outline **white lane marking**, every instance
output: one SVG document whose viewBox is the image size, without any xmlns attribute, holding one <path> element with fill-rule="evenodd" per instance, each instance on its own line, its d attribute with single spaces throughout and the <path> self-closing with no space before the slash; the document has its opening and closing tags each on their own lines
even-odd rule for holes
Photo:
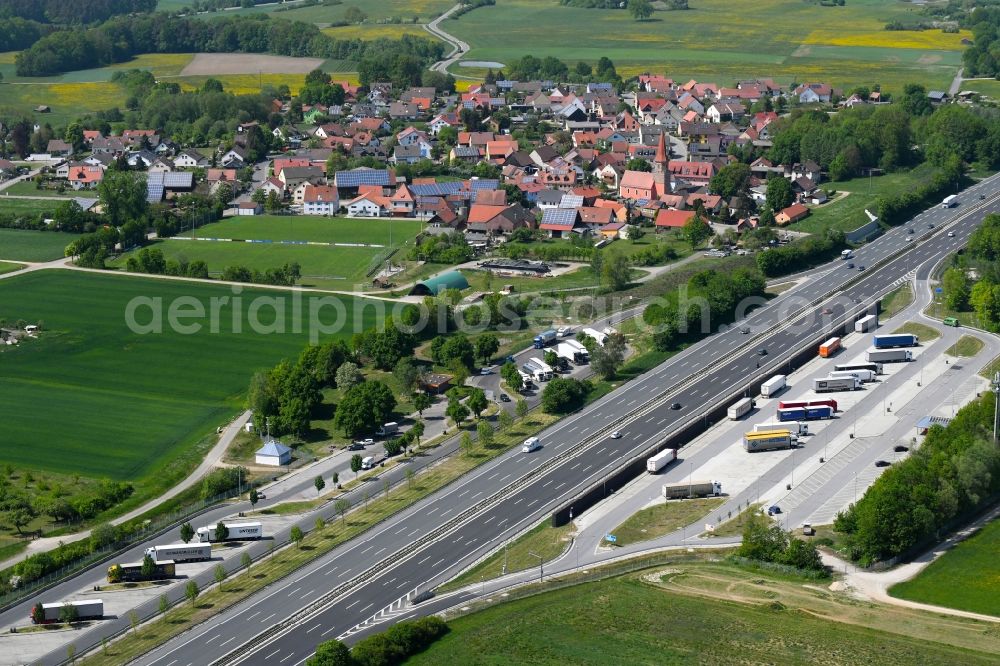
<svg viewBox="0 0 1000 666">
<path fill-rule="evenodd" d="M 280 648 L 274 651 L 266 656 L 264 660 L 268 660 L 272 657 L 280 652 Z"/>
<path fill-rule="evenodd" d="M 206 640 L 205 642 L 206 644 L 211 642 L 214 640 L 218 639 L 221 635 L 222 634 L 217 634 L 211 638 Z"/>
<path fill-rule="evenodd" d="M 308 629 L 306 633 L 310 633 L 315 630 L 319 628 L 320 628 L 321 625 L 316 625 L 309 629 Z"/>
<path fill-rule="evenodd" d="M 220 647 L 222 647 L 236 639 L 236 636 L 234 636 L 222 643 L 220 643 Z"/>
<path fill-rule="evenodd" d="M 444 558 L 442 558 L 436 562 L 432 565 L 432 567 L 436 567 L 441 564 L 444 560 Z"/>
<path fill-rule="evenodd" d="M 247 621 L 251 620 L 254 617 L 260 614 L 260 611 L 257 612 L 247 617 Z M 166 666 L 170 666 L 169 664 Z"/>
<path fill-rule="evenodd" d="M 273 612 L 272 614 L 261 620 L 261 622 L 262 624 L 267 622 L 270 618 L 274 617 L 275 614 Z"/>
<path fill-rule="evenodd" d="M 351 604 L 345 607 L 345 610 L 348 610 L 359 603 L 360 603 L 360 599 L 358 599 Z"/>
</svg>

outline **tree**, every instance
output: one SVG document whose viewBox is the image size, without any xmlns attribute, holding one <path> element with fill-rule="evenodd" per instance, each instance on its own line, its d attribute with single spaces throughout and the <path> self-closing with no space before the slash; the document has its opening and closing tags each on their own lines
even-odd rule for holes
<svg viewBox="0 0 1000 666">
<path fill-rule="evenodd" d="M 701 244 L 713 234 L 711 227 L 706 222 L 706 221 L 696 213 L 686 221 L 682 229 L 682 234 L 686 241 L 694 248 Z"/>
<path fill-rule="evenodd" d="M 133 609 L 134 610 L 130 610 L 128 615 L 133 634 L 135 634 L 140 623 L 140 619 L 137 612 Z"/>
<path fill-rule="evenodd" d="M 489 447 L 494 442 L 494 430 L 491 424 L 487 420 L 483 419 L 477 423 L 477 435 L 478 433 L 480 443 L 485 447 Z"/>
<path fill-rule="evenodd" d="M 587 383 L 574 379 L 573 378 L 555 378 L 548 382 L 542 394 L 542 409 L 551 414 L 564 414 L 575 410 L 582 406 L 590 387 Z"/>
<path fill-rule="evenodd" d="M 418 413 L 422 418 L 424 410 L 430 408 L 433 403 L 433 401 L 430 395 L 426 393 L 418 393 L 414 395 L 413 402 L 414 408 Z"/>
<path fill-rule="evenodd" d="M 791 181 L 781 176 L 775 176 L 767 180 L 766 205 L 773 211 L 780 211 L 791 205 L 794 199 L 794 194 L 792 188 Z"/>
<path fill-rule="evenodd" d="M 653 7 L 649 0 L 631 0 L 628 4 L 628 8 L 631 14 L 636 21 L 643 21 L 649 19 L 653 13 Z"/>
<path fill-rule="evenodd" d="M 65 603 L 60 607 L 59 614 L 59 621 L 65 623 L 70 624 L 79 620 L 79 609 L 74 605 L 69 603 Z"/>
<path fill-rule="evenodd" d="M 335 379 L 337 387 L 345 391 L 360 383 L 363 379 L 358 366 L 354 362 L 346 361 L 340 365 L 336 372 Z"/>
<path fill-rule="evenodd" d="M 158 603 L 158 610 L 161 615 L 167 612 L 170 606 L 169 601 L 166 595 L 160 595 Z"/>
<path fill-rule="evenodd" d="M 156 564 L 152 556 L 148 554 L 143 557 L 140 573 L 143 580 L 151 580 L 154 576 L 156 572 Z"/>
<path fill-rule="evenodd" d="M 321 476 L 316 476 L 314 480 L 314 485 L 319 495 L 325 487 L 325 482 Z"/>
<path fill-rule="evenodd" d="M 710 191 L 721 196 L 726 199 L 736 196 L 748 189 L 751 176 L 750 166 L 739 162 L 724 165 L 711 179 L 709 185 Z"/>
<path fill-rule="evenodd" d="M 124 172 L 111 169 L 107 171 L 98 187 L 98 196 L 101 202 L 106 219 L 115 227 L 120 227 L 127 221 L 141 219 L 147 210 L 147 188 L 145 178 L 139 173 L 130 171 Z"/>
<path fill-rule="evenodd" d="M 352 24 L 363 23 L 368 18 L 366 13 L 357 7 L 351 5 L 346 11 L 344 15 L 344 19 L 347 23 Z"/>
<path fill-rule="evenodd" d="M 198 596 L 200 592 L 197 582 L 191 579 L 185 586 L 185 596 L 188 601 L 194 602 Z"/>
<path fill-rule="evenodd" d="M 249 571 L 251 567 L 252 563 L 252 558 L 249 552 L 244 551 L 241 556 L 241 565 L 244 570 Z"/>
<path fill-rule="evenodd" d="M 602 262 L 601 269 L 601 281 L 603 286 L 613 291 L 619 291 L 628 286 L 631 278 L 631 271 L 627 257 L 622 253 L 615 251 L 610 251 Z"/>
<path fill-rule="evenodd" d="M 500 344 L 497 336 L 491 333 L 486 333 L 477 338 L 475 344 L 475 355 L 482 360 L 484 364 L 488 364 L 493 355 L 496 354 L 500 347 Z"/>
<path fill-rule="evenodd" d="M 408 488 L 412 488 L 413 480 L 415 476 L 415 472 L 412 468 L 408 467 L 405 471 L 405 476 L 407 483 Z"/>
<path fill-rule="evenodd" d="M 215 541 L 226 541 L 229 536 L 229 530 L 225 523 L 220 520 L 217 524 L 215 530 Z"/>
<path fill-rule="evenodd" d="M 399 383 L 402 389 L 408 393 L 412 393 L 419 377 L 419 370 L 411 358 L 407 357 L 403 357 L 398 361 L 393 369 L 393 376 Z"/>
<path fill-rule="evenodd" d="M 411 428 L 409 432 L 412 436 L 418 447 L 420 446 L 420 437 L 422 437 L 425 431 L 425 426 L 423 421 L 417 420 Z"/>
<path fill-rule="evenodd" d="M 445 413 L 458 427 L 469 415 L 469 409 L 460 401 L 456 398 L 449 398 L 449 402 Z"/>
<path fill-rule="evenodd" d="M 392 392 L 384 383 L 373 380 L 354 386 L 348 390 L 339 404 L 334 419 L 334 425 L 342 430 L 348 436 L 354 436 L 359 433 L 372 430 L 377 425 L 386 422 L 396 405 L 396 400 Z"/>
<path fill-rule="evenodd" d="M 350 463 L 351 471 L 355 473 L 356 479 L 362 468 L 363 457 L 359 454 L 354 454 L 351 458 Z"/>
<path fill-rule="evenodd" d="M 501 409 L 498 416 L 498 422 L 499 428 L 501 432 L 506 432 L 512 427 L 513 423 L 513 418 L 510 413 L 505 410 Z"/>
<path fill-rule="evenodd" d="M 45 620 L 45 616 L 43 607 L 40 601 L 32 607 L 31 614 L 31 618 L 32 622 L 36 624 L 42 624 Z"/>
<path fill-rule="evenodd" d="M 548 365 L 553 367 L 559 364 L 559 357 L 554 350 L 549 349 L 544 352 L 543 357 L 544 362 Z"/>
<path fill-rule="evenodd" d="M 388 457 L 391 457 L 400 454 L 403 448 L 402 438 L 394 438 L 384 442 L 383 447 Z"/>
<path fill-rule="evenodd" d="M 515 413 L 519 419 L 524 419 L 528 414 L 530 410 L 527 401 L 520 397 L 516 402 L 515 407 Z"/>
<path fill-rule="evenodd" d="M 332 474 L 331 478 L 331 482 L 332 484 L 335 488 L 339 488 L 339 473 L 335 471 Z"/>
<path fill-rule="evenodd" d="M 227 576 L 226 571 L 222 564 L 217 564 L 213 571 L 213 575 L 216 582 L 219 586 L 219 590 L 222 591 L 223 589 L 223 583 Z"/>
<path fill-rule="evenodd" d="M 489 404 L 484 391 L 478 388 L 473 388 L 471 391 L 466 404 L 478 420 L 481 414 Z"/>
<path fill-rule="evenodd" d="M 340 516 L 343 523 L 346 514 L 350 508 L 350 501 L 345 498 L 341 498 L 336 500 L 334 504 L 334 509 L 336 513 Z"/>
<path fill-rule="evenodd" d="M 184 543 L 188 543 L 194 537 L 195 531 L 193 527 L 190 522 L 186 522 L 181 525 L 180 530 L 180 537 Z"/>
<path fill-rule="evenodd" d="M 23 534 L 22 528 L 29 523 L 37 516 L 37 512 L 26 497 L 16 496 L 9 499 L 4 502 L 4 509 L 2 514 L 6 519 L 7 523 L 15 526 L 19 534 Z"/>
<path fill-rule="evenodd" d="M 636 157 L 628 160 L 626 163 L 626 170 L 644 172 L 648 173 L 652 172 L 653 168 L 650 162 L 640 157 Z"/>
<path fill-rule="evenodd" d="M 249 500 L 253 508 L 259 500 L 259 494 L 255 488 L 250 490 L 249 496 Z"/>
<path fill-rule="evenodd" d="M 945 302 L 947 307 L 952 310 L 961 311 L 966 310 L 969 306 L 970 290 L 968 278 L 964 269 L 953 267 L 946 270 L 942 279 L 942 285 L 945 297 Z"/>
<path fill-rule="evenodd" d="M 473 441 L 471 436 L 469 432 L 463 430 L 460 440 L 460 448 L 468 454 L 471 454 L 472 450 Z"/>
<path fill-rule="evenodd" d="M 352 657 L 349 648 L 343 643 L 337 640 L 331 640 L 319 644 L 316 649 L 316 653 L 307 659 L 305 666 L 355 666 L 356 662 Z"/>
<path fill-rule="evenodd" d="M 296 547 L 301 548 L 301 543 L 304 537 L 303 531 L 297 526 L 293 526 L 290 531 L 290 538 L 296 545 Z"/>
</svg>

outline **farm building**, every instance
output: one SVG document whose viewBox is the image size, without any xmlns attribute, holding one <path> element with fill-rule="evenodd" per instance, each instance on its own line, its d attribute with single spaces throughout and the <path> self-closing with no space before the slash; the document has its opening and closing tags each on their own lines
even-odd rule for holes
<svg viewBox="0 0 1000 666">
<path fill-rule="evenodd" d="M 280 443 L 278 440 L 271 439 L 266 441 L 263 447 L 256 451 L 255 457 L 255 461 L 257 465 L 280 466 L 290 464 L 292 456 L 290 448 Z"/>
<path fill-rule="evenodd" d="M 431 278 L 416 283 L 412 289 L 409 295 L 431 295 L 436 296 L 447 289 L 454 289 L 463 290 L 468 288 L 469 284 L 464 276 L 460 273 L 456 271 L 447 271 Z"/>
</svg>

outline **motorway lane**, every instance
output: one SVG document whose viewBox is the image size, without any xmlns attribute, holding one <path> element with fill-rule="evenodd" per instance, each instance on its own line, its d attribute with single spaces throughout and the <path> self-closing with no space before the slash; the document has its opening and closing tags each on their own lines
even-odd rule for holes
<svg viewBox="0 0 1000 666">
<path fill-rule="evenodd" d="M 497 526 L 524 522 L 524 516 L 539 513 L 571 494 L 570 489 L 583 486 L 617 468 L 622 462 L 644 449 L 680 418 L 683 413 L 660 409 L 654 414 L 640 419 L 626 427 L 626 438 L 595 446 L 573 464 L 566 463 L 511 496 L 450 536 L 411 556 L 408 562 L 355 590 L 324 611 L 299 624 L 295 631 L 288 633 L 247 659 L 247 663 L 285 661 L 296 663 L 311 654 L 315 643 L 328 637 L 340 635 L 430 579 L 439 578 L 454 567 L 453 562 L 464 562 L 497 544 Z M 904 275 L 924 258 L 950 251 L 962 243 L 973 222 L 968 220 L 964 231 L 951 238 L 943 234 L 932 244 L 927 243 L 879 270 L 867 273 L 846 292 L 847 299 L 834 304 L 834 316 L 845 307 L 852 307 L 855 299 L 866 299 L 878 291 L 888 289 L 894 277 Z M 720 386 L 728 386 L 754 372 L 757 361 L 751 353 L 735 363 L 710 372 L 683 392 L 688 396 L 715 405 L 708 397 Z M 773 351 L 797 348 L 800 341 L 817 337 L 829 324 L 810 312 L 799 331 L 775 334 L 767 345 Z M 887 241 L 879 253 L 859 253 L 855 262 L 885 256 L 911 242 L 898 230 L 894 236 L 887 234 Z M 559 435 L 570 434 L 582 427 L 581 432 L 598 431 L 603 424 L 599 421 L 591 427 L 581 423 L 569 424 L 555 433 L 555 448 L 567 444 Z M 632 404 L 625 396 L 608 403 L 628 409 Z M 829 272 L 824 278 L 837 282 L 844 270 Z M 942 223 L 947 217 L 939 213 L 926 216 L 921 222 L 936 219 Z M 183 663 L 183 655 L 172 651 L 171 656 Z M 775 358 L 771 364 L 781 365 Z"/>
<path fill-rule="evenodd" d="M 388 554 L 408 551 L 414 537 L 431 529 L 470 504 L 483 499 L 569 445 L 598 431 L 621 414 L 632 412 L 666 387 L 696 373 L 717 358 L 747 345 L 748 339 L 732 329 L 693 347 L 564 422 L 544 436 L 547 447 L 526 461 L 519 453 L 510 454 L 490 464 L 480 473 L 455 485 L 460 489 L 475 483 L 475 495 L 466 490 L 467 499 L 458 496 L 457 488 L 428 500 L 389 522 L 378 534 L 366 535 L 360 546 L 348 546 L 322 558 L 313 571 L 323 568 L 323 576 L 314 575 L 304 584 L 319 590 L 328 590 L 357 573 L 358 567 L 337 565 L 338 571 L 329 566 L 338 559 L 354 557 L 367 565 Z M 365 604 L 350 605 L 350 596 L 335 605 L 340 611 L 338 625 L 355 625 L 397 592 L 405 592 L 421 582 L 439 578 L 441 571 L 450 570 L 487 545 L 496 534 L 485 514 L 462 530 L 463 538 L 457 543 L 445 541 L 447 558 L 442 561 L 413 558 L 407 566 L 415 575 L 387 575 L 384 594 L 373 595 L 369 585 Z M 575 482 L 589 483 L 622 461 L 626 442 L 661 434 L 689 410 L 661 415 L 628 426 L 629 440 L 620 440 L 605 453 L 609 465 L 581 465 L 567 472 L 566 480 L 551 484 L 550 493 L 537 488 L 544 480 L 534 481 L 531 507 L 566 495 Z M 740 360 L 701 379 L 686 391 L 681 401 L 691 406 L 705 402 L 714 387 L 732 384 L 755 371 L 760 358 L 745 352 Z M 175 641 L 143 663 L 188 663 L 203 663 L 226 652 L 194 642 Z M 792 298 L 813 300 L 861 274 L 848 272 L 840 262 L 834 262 L 830 271 L 775 301 L 784 304 Z M 855 263 L 870 265 L 907 245 L 903 230 L 896 228 L 856 253 Z M 859 293 L 867 296 L 920 262 L 906 257 L 881 270 L 864 274 Z M 787 316 L 772 305 L 754 312 L 748 320 L 754 330 L 762 330 Z M 775 352 L 792 347 L 796 338 L 779 335 L 766 344 L 772 353 L 766 358 L 765 370 L 782 365 Z M 926 257 L 958 244 L 961 239 L 946 239 L 943 233 L 934 241 L 921 244 L 910 252 Z M 277 610 L 262 615 L 266 619 L 286 617 L 305 604 L 301 599 L 290 599 L 285 603 L 265 602 Z M 934 209 L 920 216 L 921 225 L 931 220 L 937 225 L 965 212 L 961 209 Z M 525 508 L 513 504 L 517 496 L 499 505 L 494 525 L 512 517 L 525 516 Z M 299 650 L 311 649 L 321 638 L 305 630 L 293 634 Z M 239 621 L 230 623 L 227 632 L 238 625 L 257 631 L 267 627 Z M 241 618 L 238 613 L 225 613 L 220 621 L 244 619 L 253 613 L 247 611 Z M 977 187 L 995 193 L 997 181 L 993 179 Z M 402 530 L 401 521 L 415 520 L 411 530 Z M 916 236 L 925 236 L 930 231 L 918 225 Z M 57 663 L 63 656 L 53 654 L 45 662 Z M 227 633 L 228 648 L 240 644 L 243 640 L 230 641 Z M 171 654 L 171 659 L 156 661 L 159 654 Z M 813 335 L 819 328 L 809 328 L 805 335 Z M 965 222 L 967 228 L 982 217 Z"/>
</svg>

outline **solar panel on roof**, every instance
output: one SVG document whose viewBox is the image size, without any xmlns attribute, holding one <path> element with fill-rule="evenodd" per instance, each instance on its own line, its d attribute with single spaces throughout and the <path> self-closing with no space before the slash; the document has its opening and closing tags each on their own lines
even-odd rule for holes
<svg viewBox="0 0 1000 666">
<path fill-rule="evenodd" d="M 163 174 L 163 186 L 168 188 L 175 187 L 191 187 L 193 184 L 193 173 L 189 172 L 171 172 Z"/>
<path fill-rule="evenodd" d="M 566 226 L 570 226 L 574 224 L 577 216 L 577 211 L 573 209 L 552 208 L 544 211 L 542 222 L 544 224 L 553 224 Z"/>
<path fill-rule="evenodd" d="M 457 181 L 450 182 L 423 184 L 417 184 L 410 186 L 411 191 L 416 195 L 421 196 L 446 196 L 460 192 L 462 187 L 462 183 Z"/>
<path fill-rule="evenodd" d="M 147 179 L 147 183 L 150 185 L 162 185 L 164 181 L 164 173 L 158 172 L 153 172 L 148 174 Z"/>
<path fill-rule="evenodd" d="M 479 179 L 470 181 L 472 191 L 477 191 L 486 189 L 489 190 L 493 190 L 497 189 L 499 185 L 499 181 L 495 179 Z"/>
<path fill-rule="evenodd" d="M 335 176 L 337 186 L 346 188 L 357 187 L 361 185 L 369 185 L 386 186 L 390 185 L 390 180 L 388 170 L 367 169 L 363 170 L 338 171 Z"/>
<path fill-rule="evenodd" d="M 162 184 L 154 183 L 147 183 L 147 202 L 152 203 L 157 203 L 163 200 L 164 193 L 164 188 Z"/>
</svg>

